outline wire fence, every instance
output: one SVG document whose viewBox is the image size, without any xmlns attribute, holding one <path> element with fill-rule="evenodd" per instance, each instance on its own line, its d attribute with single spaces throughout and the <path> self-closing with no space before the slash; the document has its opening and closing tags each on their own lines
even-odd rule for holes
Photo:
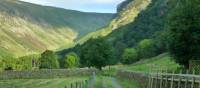
<svg viewBox="0 0 200 88">
<path fill-rule="evenodd" d="M 190 70 L 194 70 L 196 74 L 200 74 L 200 60 L 191 60 L 189 63 L 189 68 Z"/>
</svg>

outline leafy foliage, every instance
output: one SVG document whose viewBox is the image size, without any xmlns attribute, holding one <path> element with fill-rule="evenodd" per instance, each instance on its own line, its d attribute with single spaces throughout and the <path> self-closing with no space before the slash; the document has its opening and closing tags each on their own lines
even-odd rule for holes
<svg viewBox="0 0 200 88">
<path fill-rule="evenodd" d="M 141 57 L 139 58 L 145 58 L 152 57 L 156 55 L 156 51 L 155 42 L 151 39 L 145 39 L 140 42 L 139 43 L 137 47 L 139 56 Z"/>
<path fill-rule="evenodd" d="M 38 62 L 39 56 L 40 55 L 27 55 L 29 56 L 25 56 L 17 58 L 12 57 L 8 57 L 5 59 L 0 59 L 0 71 L 3 70 L 27 70 L 38 69 L 39 65 L 39 60 Z"/>
<path fill-rule="evenodd" d="M 40 63 L 40 68 L 45 69 L 54 69 L 59 68 L 59 64 L 57 56 L 53 51 L 47 50 L 41 54 L 41 58 L 39 59 Z"/>
<path fill-rule="evenodd" d="M 127 48 L 126 50 L 125 48 L 124 54 L 123 52 L 121 62 L 124 64 L 131 64 L 139 60 L 138 57 L 138 53 L 136 49 L 132 48 Z"/>
<path fill-rule="evenodd" d="M 167 36 L 167 31 L 164 31 L 164 27 L 166 18 L 167 18 L 168 14 L 173 8 L 176 4 L 177 3 L 173 0 L 166 0 L 168 1 L 162 0 L 152 0 L 148 7 L 141 12 L 139 14 L 135 19 L 134 21 L 126 25 L 122 26 L 121 26 L 112 32 L 112 33 L 105 37 L 106 41 L 107 41 L 113 45 L 115 49 L 115 54 L 117 54 L 116 56 L 122 56 L 124 49 L 129 48 L 136 48 L 136 49 L 138 53 L 138 58 L 149 58 L 157 55 L 167 51 L 166 38 L 167 40 L 166 34 Z M 133 8 L 128 8 L 131 9 Z"/>
<path fill-rule="evenodd" d="M 187 68 L 189 67 L 189 60 L 199 60 L 200 56 L 200 25 L 200 6 L 199 8 L 200 1 L 198 0 L 178 0 L 180 1 L 177 5 L 177 7 L 173 10 L 169 16 L 167 23 L 166 29 L 169 30 L 169 34 L 170 36 L 169 40 L 170 40 L 169 44 L 169 48 L 171 55 L 173 55 L 176 61 Z"/>
<path fill-rule="evenodd" d="M 69 68 L 78 67 L 79 65 L 79 58 L 76 53 L 72 52 L 68 54 L 67 54 L 64 59 L 64 68 Z"/>
<path fill-rule="evenodd" d="M 88 43 L 84 44 L 82 49 L 81 50 L 81 64 L 84 66 L 93 66 L 101 70 L 102 68 L 103 67 L 107 65 L 113 64 L 114 61 L 112 60 L 116 58 L 113 58 L 113 50 L 111 46 L 103 39 L 101 38 L 97 38 L 99 39 L 93 39 L 88 41 Z"/>
</svg>

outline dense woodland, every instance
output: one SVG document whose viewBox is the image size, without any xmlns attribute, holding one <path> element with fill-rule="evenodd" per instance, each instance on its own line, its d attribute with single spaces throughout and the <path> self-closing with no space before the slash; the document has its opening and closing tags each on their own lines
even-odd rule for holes
<svg viewBox="0 0 200 88">
<path fill-rule="evenodd" d="M 36 55 L 24 57 L 21 57 L 21 59 L 8 59 L 1 62 L 3 64 L 0 64 L 3 70 L 11 70 L 34 69 L 51 69 L 64 68 L 87 67 L 95 67 L 101 70 L 103 66 L 104 67 L 108 65 L 123 64 L 131 64 L 141 60 L 153 57 L 168 51 L 175 61 L 187 69 L 189 65 L 189 60 L 199 60 L 200 56 L 200 13 L 199 0 L 152 0 L 151 4 L 144 10 L 140 13 L 138 17 L 134 21 L 115 30 L 109 35 L 104 37 L 92 38 L 83 44 L 81 45 L 77 45 L 72 48 L 57 52 L 55 52 L 48 50 L 40 55 Z M 129 0 L 124 4 L 118 7 L 119 11 L 130 2 L 130 0 Z M 22 59 L 27 58 L 29 59 Z"/>
</svg>

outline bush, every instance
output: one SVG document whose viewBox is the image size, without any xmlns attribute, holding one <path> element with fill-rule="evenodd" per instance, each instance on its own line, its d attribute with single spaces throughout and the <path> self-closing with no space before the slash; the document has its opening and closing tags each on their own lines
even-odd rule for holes
<svg viewBox="0 0 200 88">
<path fill-rule="evenodd" d="M 79 58 L 76 53 L 72 52 L 68 54 L 67 54 L 64 59 L 64 68 L 69 68 L 78 67 L 79 65 Z"/>
<path fill-rule="evenodd" d="M 137 47 L 138 52 L 139 56 L 139 58 L 147 58 L 152 57 L 156 55 L 156 48 L 154 40 L 150 39 L 145 39 L 140 42 L 139 43 Z"/>
<path fill-rule="evenodd" d="M 124 53 L 122 55 L 121 62 L 124 64 L 130 64 L 135 62 L 139 60 L 138 55 L 138 53 L 136 49 L 132 48 L 128 48 L 126 49 L 125 49 Z"/>
</svg>

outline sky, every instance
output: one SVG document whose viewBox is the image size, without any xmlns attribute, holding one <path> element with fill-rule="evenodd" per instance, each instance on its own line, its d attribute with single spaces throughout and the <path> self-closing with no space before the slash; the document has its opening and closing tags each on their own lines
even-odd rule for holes
<svg viewBox="0 0 200 88">
<path fill-rule="evenodd" d="M 37 4 L 48 6 L 50 6 L 62 8 L 76 10 L 87 12 L 92 12 L 107 13 L 116 13 L 116 9 L 118 4 L 119 4 L 123 1 L 125 0 L 20 0 L 23 1 L 32 3 Z"/>
</svg>

